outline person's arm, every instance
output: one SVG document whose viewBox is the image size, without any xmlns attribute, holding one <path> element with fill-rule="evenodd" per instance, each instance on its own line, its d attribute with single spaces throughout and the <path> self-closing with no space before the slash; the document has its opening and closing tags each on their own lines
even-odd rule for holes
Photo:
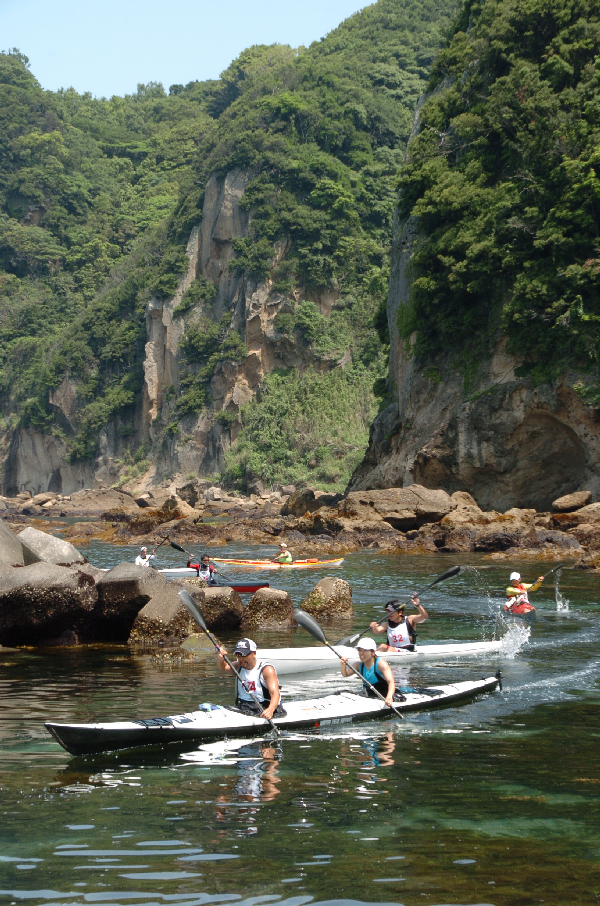
<svg viewBox="0 0 600 906">
<path fill-rule="evenodd" d="M 219 647 L 217 653 L 217 667 L 220 671 L 228 673 L 233 673 L 233 671 L 229 665 L 224 659 L 227 654 L 227 650 L 223 647 Z M 239 669 L 239 663 L 236 661 L 235 665 L 236 669 Z"/>
<path fill-rule="evenodd" d="M 346 677 L 350 677 L 354 675 L 354 671 L 352 671 L 348 665 L 348 659 L 342 656 L 341 661 L 341 670 L 342 676 Z M 355 664 L 355 669 L 359 670 L 359 663 Z"/>
<path fill-rule="evenodd" d="M 428 613 L 420 602 L 420 601 L 416 593 L 414 593 L 411 598 L 413 605 L 418 609 L 418 613 L 414 615 L 411 615 L 408 619 L 413 627 L 417 624 L 424 622 L 428 619 Z"/>
<path fill-rule="evenodd" d="M 370 629 L 376 634 L 380 634 L 387 631 L 388 624 L 387 622 L 382 625 L 374 621 L 370 623 Z"/>
<path fill-rule="evenodd" d="M 387 682 L 388 684 L 388 690 L 385 699 L 385 703 L 389 708 L 393 703 L 393 699 L 395 691 L 395 681 L 389 664 L 381 658 L 378 663 L 378 669 L 380 673 Z"/>
<path fill-rule="evenodd" d="M 532 584 L 525 584 L 525 590 L 534 592 L 538 590 L 544 580 L 544 576 L 540 576 L 536 582 Z"/>
<path fill-rule="evenodd" d="M 270 696 L 270 705 L 264 710 L 260 716 L 266 719 L 271 720 L 278 704 L 280 695 L 279 692 L 279 685 L 277 675 L 275 669 L 269 665 L 263 669 L 262 675 L 266 683 Z"/>
</svg>

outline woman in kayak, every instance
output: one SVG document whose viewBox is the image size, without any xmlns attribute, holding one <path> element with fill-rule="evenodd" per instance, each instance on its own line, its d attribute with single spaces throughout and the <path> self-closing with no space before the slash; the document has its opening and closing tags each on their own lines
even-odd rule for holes
<svg viewBox="0 0 600 906">
<path fill-rule="evenodd" d="M 266 661 L 258 660 L 256 643 L 247 637 L 239 640 L 234 649 L 237 660 L 232 665 L 239 673 L 242 681 L 236 680 L 236 705 L 243 713 L 257 716 L 270 720 L 274 717 L 286 717 L 286 711 L 282 708 L 279 683 L 275 668 Z M 217 666 L 220 671 L 233 674 L 231 669 L 224 659 L 228 652 L 225 648 L 219 647 L 217 657 Z M 255 697 L 261 704 L 256 704 Z"/>
<path fill-rule="evenodd" d="M 293 557 L 287 546 L 288 545 L 284 542 L 279 543 L 280 552 L 273 562 L 284 564 L 293 564 Z"/>
<path fill-rule="evenodd" d="M 536 610 L 529 601 L 528 596 L 528 592 L 538 590 L 544 580 L 544 576 L 539 576 L 537 581 L 532 584 L 521 583 L 521 574 L 515 571 L 511 573 L 509 578 L 510 584 L 506 590 L 507 600 L 503 610 L 513 614 L 521 614 Z"/>
<path fill-rule="evenodd" d="M 398 600 L 389 601 L 386 605 L 386 610 L 390 613 L 387 622 L 382 624 L 375 622 L 370 623 L 371 630 L 377 634 L 387 631 L 387 644 L 382 643 L 378 647 L 378 651 L 397 651 L 401 650 L 414 651 L 416 644 L 416 625 L 428 620 L 428 613 L 420 602 L 419 598 L 415 592 L 410 599 L 419 612 L 406 618 L 404 613 L 405 605 Z"/>
<path fill-rule="evenodd" d="M 389 708 L 394 701 L 395 689 L 395 681 L 389 664 L 384 660 L 376 655 L 376 644 L 373 639 L 362 637 L 359 642 L 357 649 L 360 660 L 353 666 L 363 678 L 363 685 L 367 696 L 376 697 L 375 693 L 371 687 L 375 688 L 379 693 L 385 697 L 385 703 Z M 341 675 L 347 678 L 356 674 L 349 668 L 347 658 L 341 657 Z"/>
</svg>

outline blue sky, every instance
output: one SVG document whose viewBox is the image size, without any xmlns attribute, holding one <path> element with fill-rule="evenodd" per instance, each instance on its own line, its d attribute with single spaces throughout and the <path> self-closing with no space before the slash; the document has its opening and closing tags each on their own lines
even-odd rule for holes
<svg viewBox="0 0 600 906">
<path fill-rule="evenodd" d="M 350 15 L 369 4 L 357 0 L 192 0 L 5 0 L 0 0 L 0 51 L 15 47 L 29 57 L 32 71 L 44 88 L 53 90 L 72 86 L 79 92 L 89 91 L 96 96 L 121 95 L 134 92 L 139 82 L 161 81 L 167 89 L 172 84 L 217 77 L 243 49 L 254 44 L 285 43 L 293 46 L 306 45 L 324 36 Z"/>
</svg>

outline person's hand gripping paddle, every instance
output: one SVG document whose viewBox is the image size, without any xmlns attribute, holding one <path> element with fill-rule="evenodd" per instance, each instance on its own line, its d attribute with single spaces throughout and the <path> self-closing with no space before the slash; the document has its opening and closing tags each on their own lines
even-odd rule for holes
<svg viewBox="0 0 600 906">
<path fill-rule="evenodd" d="M 458 574 L 461 570 L 461 566 L 455 566 L 436 578 L 428 585 L 418 590 L 415 594 L 420 597 L 422 593 L 433 587 L 437 584 Z M 369 631 L 370 625 L 359 633 L 346 637 L 335 644 L 341 646 L 355 646 L 358 640 Z M 388 610 L 377 622 L 379 625 L 388 619 L 390 612 Z M 409 606 L 411 602 L 410 600 L 403 606 Z"/>
<path fill-rule="evenodd" d="M 220 645 L 216 639 L 209 630 L 199 607 L 197 603 L 188 591 L 181 589 L 179 595 L 185 607 L 212 643 L 217 651 L 220 652 Z M 241 676 L 227 656 L 222 655 L 224 660 L 238 679 L 246 691 L 251 697 L 259 708 L 263 708 L 262 703 L 254 693 L 248 688 L 247 684 L 243 681 Z M 273 732 L 276 736 L 280 736 L 280 731 L 271 718 L 264 718 L 269 724 Z"/>
</svg>

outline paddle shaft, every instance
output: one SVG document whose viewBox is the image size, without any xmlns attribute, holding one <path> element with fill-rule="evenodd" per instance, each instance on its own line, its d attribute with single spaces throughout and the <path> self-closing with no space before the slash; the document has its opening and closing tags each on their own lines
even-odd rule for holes
<svg viewBox="0 0 600 906">
<path fill-rule="evenodd" d="M 153 554 L 155 554 L 158 549 L 166 542 L 168 541 L 168 536 L 162 540 L 153 550 Z"/>
<path fill-rule="evenodd" d="M 216 639 L 208 629 L 200 610 L 197 604 L 189 593 L 183 589 L 178 593 L 185 607 L 205 633 L 217 651 L 233 672 L 246 692 L 250 695 L 256 705 L 264 711 L 263 704 L 253 692 L 249 688 L 233 664 L 226 655 L 221 653 L 221 647 Z M 280 736 L 280 731 L 270 718 L 264 718 L 270 725 L 275 735 Z"/>
<path fill-rule="evenodd" d="M 420 596 L 423 592 L 428 590 L 440 582 L 455 575 L 457 575 L 461 568 L 459 567 L 454 567 L 438 577 L 431 583 L 414 593 L 416 596 Z M 364 635 L 369 631 L 370 623 L 368 627 L 359 633 L 341 640 L 336 644 L 343 645 L 354 644 Z M 393 611 L 387 611 L 380 619 L 376 621 L 379 626 L 388 618 L 391 613 L 396 613 L 404 606 L 408 606 L 411 602 L 409 599 L 404 605 L 400 605 Z"/>
</svg>

